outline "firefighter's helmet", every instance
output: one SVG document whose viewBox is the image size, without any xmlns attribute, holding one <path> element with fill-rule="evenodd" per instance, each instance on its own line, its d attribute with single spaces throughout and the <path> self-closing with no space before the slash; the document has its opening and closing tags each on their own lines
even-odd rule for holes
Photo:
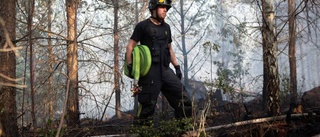
<svg viewBox="0 0 320 137">
<path fill-rule="evenodd" d="M 156 6 L 162 5 L 166 6 L 168 11 L 171 7 L 172 0 L 150 0 L 149 3 L 148 7 L 150 9 L 148 10 L 152 10 L 156 8 L 158 7 Z"/>
</svg>

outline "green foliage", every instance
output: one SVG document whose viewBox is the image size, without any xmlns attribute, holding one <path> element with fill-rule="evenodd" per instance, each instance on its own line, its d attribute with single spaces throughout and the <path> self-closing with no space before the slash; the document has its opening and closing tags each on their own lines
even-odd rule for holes
<svg viewBox="0 0 320 137">
<path fill-rule="evenodd" d="M 218 45 L 214 43 L 213 44 L 209 41 L 205 42 L 202 46 L 204 47 L 204 53 L 209 54 L 211 54 L 211 50 L 218 52 L 219 52 L 219 51 L 221 47 L 221 46 Z M 209 53 L 207 52 L 210 51 Z"/>
<path fill-rule="evenodd" d="M 57 133 L 58 128 L 57 126 L 59 125 L 55 125 L 55 124 L 52 119 L 49 118 L 47 122 L 45 127 L 39 129 L 39 136 L 44 137 L 52 137 L 56 135 Z M 61 136 L 65 133 L 66 129 L 66 127 L 63 127 L 61 130 L 60 134 Z"/>
<path fill-rule="evenodd" d="M 244 61 L 243 53 L 245 53 L 241 50 L 237 51 L 239 52 L 228 52 L 228 55 L 231 55 L 233 58 L 233 63 L 231 67 L 229 67 L 225 64 L 222 62 L 215 61 L 214 64 L 218 66 L 217 75 L 216 82 L 215 86 L 220 89 L 222 89 L 224 93 L 228 93 L 232 95 L 230 96 L 233 96 L 235 88 L 238 88 L 242 90 L 244 87 L 243 83 L 242 82 L 244 76 L 249 74 L 248 72 L 248 68 L 245 68 L 243 65 L 243 59 Z"/>
<path fill-rule="evenodd" d="M 223 67 L 223 63 L 217 62 L 213 62 L 218 66 L 217 75 L 218 77 L 216 79 L 216 87 L 222 89 L 224 93 L 228 92 L 229 91 L 233 91 L 234 89 L 234 85 L 233 87 L 234 82 L 231 77 L 233 72 L 228 68 Z"/>
<path fill-rule="evenodd" d="M 279 78 L 280 80 L 280 92 L 285 93 L 285 94 L 289 93 L 290 83 L 289 79 L 290 81 L 290 79 L 288 74 L 283 74 L 285 73 L 281 74 L 280 74 Z"/>
<path fill-rule="evenodd" d="M 280 81 L 280 94 L 279 92 L 280 100 L 280 105 L 283 106 L 289 105 L 290 101 L 290 98 L 287 97 L 290 95 L 290 90 L 289 92 L 290 86 L 290 78 L 288 74 L 284 74 L 284 72 L 282 75 L 281 73 L 279 77 Z"/>
<path fill-rule="evenodd" d="M 146 122 L 144 125 L 143 125 L 136 126 L 138 125 L 132 126 L 131 133 L 136 134 L 141 137 L 154 137 L 173 136 L 179 136 L 184 133 L 191 129 L 193 129 L 193 123 L 191 118 L 187 118 L 179 120 L 175 119 L 174 119 L 166 121 L 161 121 L 159 122 L 159 126 L 155 126 L 153 122 L 151 121 Z"/>
</svg>

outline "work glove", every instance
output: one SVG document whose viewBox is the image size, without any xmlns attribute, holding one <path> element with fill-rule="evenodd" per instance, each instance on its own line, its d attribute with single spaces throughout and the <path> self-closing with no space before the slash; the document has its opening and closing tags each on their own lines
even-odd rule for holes
<svg viewBox="0 0 320 137">
<path fill-rule="evenodd" d="M 133 93 L 132 97 L 134 97 L 139 94 L 142 90 L 142 87 L 137 85 L 134 85 L 131 89 L 132 94 Z"/>
<path fill-rule="evenodd" d="M 132 64 L 128 64 L 127 67 L 128 71 L 130 76 L 132 76 Z"/>
<path fill-rule="evenodd" d="M 182 75 L 180 68 L 180 65 L 178 65 L 174 67 L 176 71 L 176 75 L 181 81 Z"/>
</svg>

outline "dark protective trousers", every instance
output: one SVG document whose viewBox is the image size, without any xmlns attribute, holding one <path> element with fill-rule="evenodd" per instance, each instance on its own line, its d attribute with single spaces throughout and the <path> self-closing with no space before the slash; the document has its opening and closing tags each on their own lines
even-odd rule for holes
<svg viewBox="0 0 320 137">
<path fill-rule="evenodd" d="M 175 111 L 175 118 L 179 119 L 192 116 L 192 103 L 190 98 L 187 92 L 182 84 L 180 80 L 175 74 L 171 68 L 164 67 L 160 67 L 160 63 L 153 63 L 148 73 L 145 77 L 141 77 L 139 80 L 139 86 L 142 86 L 142 91 L 138 95 L 138 102 L 142 105 L 142 109 L 139 116 L 139 119 L 146 119 L 150 118 L 154 114 L 158 96 L 161 91 L 168 101 L 170 105 Z"/>
</svg>

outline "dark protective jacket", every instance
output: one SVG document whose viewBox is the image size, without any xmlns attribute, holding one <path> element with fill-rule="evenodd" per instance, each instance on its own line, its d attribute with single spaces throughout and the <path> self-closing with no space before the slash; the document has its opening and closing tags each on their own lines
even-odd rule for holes
<svg viewBox="0 0 320 137">
<path fill-rule="evenodd" d="M 156 25 L 151 22 L 149 18 L 137 24 L 131 37 L 132 40 L 134 40 L 142 45 L 146 45 L 149 47 L 152 57 L 152 62 L 151 67 L 147 75 L 139 78 L 139 86 L 142 86 L 142 90 L 140 94 L 138 94 L 138 102 L 142 105 L 142 109 L 139 117 L 143 119 L 150 117 L 154 114 L 158 96 L 161 91 L 168 101 L 171 107 L 175 108 L 175 114 L 176 118 L 190 117 L 192 112 L 191 101 L 184 87 L 181 83 L 179 78 L 175 74 L 173 70 L 169 67 L 170 61 L 170 54 L 168 44 L 172 42 L 171 35 L 171 31 L 169 26 L 167 23 L 163 23 L 160 25 Z"/>
</svg>

